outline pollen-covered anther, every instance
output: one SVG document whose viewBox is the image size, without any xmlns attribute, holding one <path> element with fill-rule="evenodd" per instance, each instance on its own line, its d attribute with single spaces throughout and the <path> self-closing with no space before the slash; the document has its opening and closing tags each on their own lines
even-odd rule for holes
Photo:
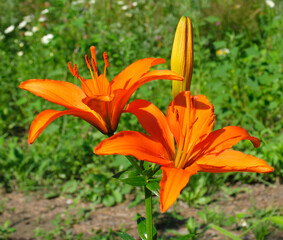
<svg viewBox="0 0 283 240">
<path fill-rule="evenodd" d="M 104 60 L 105 64 L 104 71 L 104 76 L 106 76 L 106 67 L 107 69 L 109 67 L 109 63 L 108 56 L 106 52 L 104 52 L 103 55 Z"/>
<path fill-rule="evenodd" d="M 109 63 L 108 56 L 106 52 L 104 52 L 103 55 L 106 68 L 110 67 L 109 66 Z"/>
<path fill-rule="evenodd" d="M 96 62 L 92 57 L 91 62 L 92 66 L 94 70 L 95 76 L 98 77 L 98 71 Z"/>
<path fill-rule="evenodd" d="M 89 69 L 90 71 L 91 69 L 91 67 L 89 58 L 86 54 L 85 57 L 85 58 L 87 66 Z"/>
</svg>

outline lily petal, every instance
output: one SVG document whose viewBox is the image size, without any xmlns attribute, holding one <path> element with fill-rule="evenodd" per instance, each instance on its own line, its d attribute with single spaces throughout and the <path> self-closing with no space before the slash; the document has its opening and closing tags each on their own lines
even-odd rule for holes
<svg viewBox="0 0 283 240">
<path fill-rule="evenodd" d="M 118 89 L 113 91 L 112 87 L 111 92 L 114 96 L 113 102 L 112 100 L 111 106 L 112 112 L 111 111 L 112 117 L 111 121 L 114 127 L 116 122 L 117 123 L 122 112 L 125 106 L 132 95 L 139 87 L 147 82 L 158 79 L 173 80 L 180 80 L 180 81 L 184 78 L 179 75 L 169 70 L 157 70 L 144 74 L 141 78 L 134 80 L 135 79 L 130 79 L 131 83 L 129 85 L 125 86 L 125 89 Z"/>
<path fill-rule="evenodd" d="M 155 141 L 149 136 L 145 134 L 137 132 L 131 131 L 123 131 L 116 134 L 109 138 L 102 141 L 99 145 L 95 147 L 94 152 L 99 155 L 113 155 L 111 154 L 130 155 L 136 157 L 137 159 L 159 164 L 163 165 L 170 164 L 169 157 L 166 153 L 166 150 L 161 143 Z"/>
<path fill-rule="evenodd" d="M 208 100 L 204 95 L 191 96 L 189 91 L 180 92 L 170 104 L 167 110 L 167 116 L 170 128 L 176 140 L 178 147 L 179 145 L 180 138 L 189 137 L 187 132 L 191 132 L 190 133 L 191 144 L 196 144 L 208 135 L 213 127 L 214 122 L 213 107 Z"/>
<path fill-rule="evenodd" d="M 218 153 L 209 154 L 204 156 L 196 161 L 196 163 L 199 167 L 199 171 L 216 173 L 231 172 L 248 172 L 267 173 L 272 172 L 273 168 L 268 165 L 264 160 L 258 158 L 251 155 L 247 155 L 241 152 L 233 150 L 225 150 L 225 151 Z"/>
<path fill-rule="evenodd" d="M 189 171 L 177 168 L 161 167 L 163 175 L 163 176 L 160 182 L 160 196 L 161 212 L 165 212 L 176 200 L 180 194 L 181 190 L 188 184 L 189 180 L 192 175 L 197 173 L 197 171 Z"/>
<path fill-rule="evenodd" d="M 211 132 L 205 140 L 197 145 L 195 146 L 195 150 L 204 148 L 205 150 L 204 154 L 212 152 L 218 152 L 224 150 L 229 149 L 240 141 L 243 140 L 250 140 L 256 148 L 260 146 L 260 141 L 258 138 L 250 136 L 248 132 L 244 129 L 240 127 L 236 126 L 229 126 L 224 128 Z"/>
<path fill-rule="evenodd" d="M 58 104 L 68 108 L 75 109 L 73 108 L 84 110 L 89 109 L 81 100 L 86 97 L 85 93 L 77 86 L 71 83 L 62 81 L 42 79 L 32 79 L 21 83 L 19 87 L 47 100 L 56 104 Z"/>
<path fill-rule="evenodd" d="M 74 113 L 74 110 L 57 111 L 53 110 L 45 110 L 37 115 L 33 121 L 30 127 L 29 135 L 28 139 L 28 143 L 31 144 L 32 144 L 44 129 L 53 121 L 59 117 L 64 115 L 69 114 L 70 115 Z"/>
<path fill-rule="evenodd" d="M 171 158 L 173 160 L 175 156 L 175 147 L 173 135 L 170 130 L 168 124 L 167 119 L 164 115 L 156 106 L 149 102 L 145 100 L 135 100 L 127 105 L 125 112 L 129 112 L 135 115 L 145 130 L 152 138 L 157 140 L 162 143 L 167 150 L 168 154 Z"/>
<path fill-rule="evenodd" d="M 127 67 L 115 77 L 113 79 L 110 84 L 112 91 L 119 89 L 122 89 L 131 87 L 132 83 L 133 83 L 143 75 L 149 71 L 151 67 L 165 62 L 165 60 L 161 58 L 147 58 L 136 61 Z"/>
</svg>

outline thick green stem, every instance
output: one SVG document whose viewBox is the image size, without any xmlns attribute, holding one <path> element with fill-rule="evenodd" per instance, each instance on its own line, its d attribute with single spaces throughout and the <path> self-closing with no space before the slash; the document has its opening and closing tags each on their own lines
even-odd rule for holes
<svg viewBox="0 0 283 240">
<path fill-rule="evenodd" d="M 152 214 L 152 194 L 150 190 L 145 186 L 144 188 L 145 190 L 145 199 L 146 217 L 146 224 L 147 240 L 153 240 L 153 231 Z"/>
</svg>

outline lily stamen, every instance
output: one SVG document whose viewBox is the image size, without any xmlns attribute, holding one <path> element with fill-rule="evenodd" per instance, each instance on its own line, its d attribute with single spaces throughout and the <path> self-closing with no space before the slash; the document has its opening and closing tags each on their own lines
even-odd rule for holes
<svg viewBox="0 0 283 240">
<path fill-rule="evenodd" d="M 95 76 L 96 79 L 98 76 L 98 72 L 97 65 L 96 56 L 95 49 L 97 49 L 93 46 L 90 47 L 91 54 L 92 60 L 91 58 L 91 63 L 94 70 Z"/>
<path fill-rule="evenodd" d="M 108 56 L 106 52 L 104 52 L 103 55 L 104 60 L 105 64 L 104 71 L 104 76 L 106 76 L 106 67 L 107 69 L 109 67 L 109 63 Z"/>
</svg>

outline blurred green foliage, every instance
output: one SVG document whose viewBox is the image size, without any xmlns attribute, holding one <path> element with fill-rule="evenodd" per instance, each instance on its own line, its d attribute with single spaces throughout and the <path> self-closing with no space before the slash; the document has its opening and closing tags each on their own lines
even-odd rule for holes
<svg viewBox="0 0 283 240">
<path fill-rule="evenodd" d="M 85 54 L 90 55 L 89 46 L 96 45 L 99 70 L 103 69 L 103 52 L 108 51 L 110 66 L 106 76 L 111 79 L 129 64 L 141 58 L 150 57 L 162 57 L 168 61 L 158 68 L 170 68 L 170 57 L 175 28 L 181 16 L 186 15 L 191 17 L 194 29 L 194 52 L 195 56 L 192 89 L 193 94 L 205 94 L 214 105 L 217 118 L 215 129 L 230 125 L 238 125 L 248 130 L 251 134 L 260 138 L 263 145 L 258 149 L 254 149 L 249 142 L 239 143 L 236 148 L 266 160 L 275 169 L 272 174 L 260 175 L 248 173 L 218 174 L 201 174 L 193 176 L 189 185 L 182 195 L 182 199 L 189 203 L 204 204 L 210 201 L 209 195 L 216 191 L 226 182 L 242 181 L 246 182 L 282 180 L 283 164 L 282 104 L 283 100 L 282 68 L 283 56 L 282 48 L 283 28 L 282 1 L 275 1 L 275 7 L 271 8 L 262 0 L 249 1 L 239 0 L 215 1 L 203 0 L 199 1 L 171 0 L 157 1 L 150 0 L 124 1 L 87 1 L 53 0 L 46 2 L 42 0 L 13 0 L 0 2 L 0 90 L 0 183 L 7 192 L 16 189 L 29 191 L 42 189 L 48 193 L 45 197 L 52 197 L 61 193 L 78 196 L 99 203 L 110 206 L 122 201 L 125 194 L 133 190 L 113 179 L 109 180 L 110 176 L 129 167 L 127 160 L 116 156 L 95 156 L 92 149 L 105 137 L 83 120 L 68 116 L 62 117 L 51 123 L 31 147 L 27 144 L 28 128 L 35 116 L 41 111 L 47 109 L 64 109 L 17 88 L 21 82 L 32 78 L 64 80 L 79 85 L 78 81 L 68 71 L 67 62 L 77 63 L 81 77 L 90 78 L 84 59 Z M 133 95 L 132 99 L 139 98 L 149 100 L 165 111 L 172 98 L 170 81 L 158 80 L 144 85 Z M 129 114 L 123 114 L 118 130 L 141 130 L 137 120 Z M 43 37 L 49 34 L 53 35 L 47 44 Z M 7 27 L 15 25 L 15 29 L 9 32 Z"/>
</svg>

